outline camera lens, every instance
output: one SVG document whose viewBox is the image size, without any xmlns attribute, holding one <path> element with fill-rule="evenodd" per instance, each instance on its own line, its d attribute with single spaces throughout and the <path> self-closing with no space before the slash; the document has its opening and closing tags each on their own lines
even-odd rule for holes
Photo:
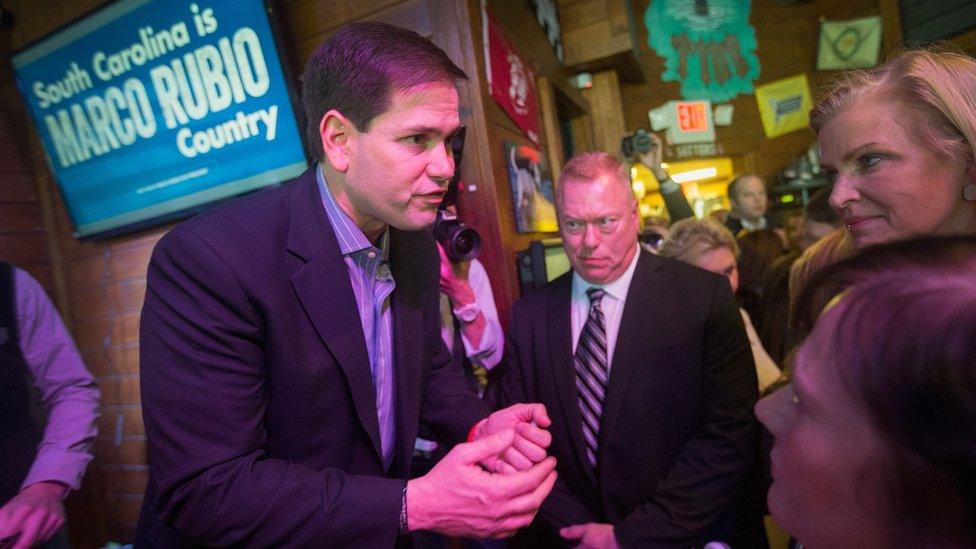
<svg viewBox="0 0 976 549">
<path fill-rule="evenodd" d="M 463 230 L 454 238 L 454 247 L 457 252 L 462 255 L 465 255 L 470 252 L 473 246 L 472 239 Z"/>
<path fill-rule="evenodd" d="M 432 234 L 444 249 L 449 259 L 456 262 L 461 261 L 469 261 L 476 258 L 480 252 L 481 242 L 480 236 L 476 230 L 466 226 L 458 220 L 454 219 L 445 220 L 439 216 L 432 228 Z"/>
<path fill-rule="evenodd" d="M 448 239 L 451 245 L 446 250 L 450 258 L 455 261 L 468 261 L 477 257 L 480 251 L 480 236 L 475 230 L 465 227 L 453 227 Z"/>
</svg>

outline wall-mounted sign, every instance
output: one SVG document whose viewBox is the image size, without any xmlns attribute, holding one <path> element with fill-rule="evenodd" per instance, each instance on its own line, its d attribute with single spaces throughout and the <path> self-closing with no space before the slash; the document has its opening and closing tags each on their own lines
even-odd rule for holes
<svg viewBox="0 0 976 549">
<path fill-rule="evenodd" d="M 677 159 L 718 156 L 724 154 L 724 148 L 720 142 L 713 142 L 711 143 L 697 143 L 677 145 L 670 147 L 666 150 L 666 157 Z"/>
<path fill-rule="evenodd" d="M 208 204 L 297 176 L 308 167 L 291 98 L 264 0 L 213 0 L 199 4 L 191 0 L 121 0 L 107 5 L 12 56 L 16 79 L 44 148 L 50 170 L 60 189 L 79 237 L 105 237 L 190 215 Z"/>
<path fill-rule="evenodd" d="M 680 82 L 682 98 L 691 99 L 707 99 L 717 103 L 729 100 L 740 94 L 753 93 L 753 82 L 760 76 L 760 64 L 755 52 L 757 46 L 754 29 L 748 23 L 751 0 L 718 0 L 702 1 L 680 0 L 653 0 L 645 11 L 644 22 L 648 31 L 648 44 L 657 54 L 665 59 L 665 70 L 661 77 L 664 82 Z"/>
<path fill-rule="evenodd" d="M 552 47 L 555 55 L 560 64 L 564 64 L 564 59 L 563 48 L 561 42 L 561 29 L 559 21 L 557 8 L 555 0 L 529 0 L 529 3 L 534 13 L 539 24 L 542 28 L 546 35 L 547 39 Z"/>
<path fill-rule="evenodd" d="M 716 105 L 713 110 L 714 120 L 716 126 L 727 126 L 731 125 L 733 120 L 734 106 L 731 104 L 725 104 L 721 105 Z"/>
<path fill-rule="evenodd" d="M 809 112 L 812 107 L 812 97 L 806 75 L 802 74 L 796 76 L 783 79 L 757 87 L 755 94 L 766 136 L 770 138 L 805 128 L 809 125 Z"/>
<path fill-rule="evenodd" d="M 532 147 L 508 141 L 503 141 L 513 200 L 513 207 L 517 233 L 554 232 L 558 231 L 558 224 L 555 207 L 555 199 L 551 177 L 544 154 Z"/>
<path fill-rule="evenodd" d="M 824 21 L 821 26 L 817 65 L 818 70 L 869 68 L 878 64 L 882 33 L 882 21 L 880 16 L 872 16 L 845 21 Z"/>
<path fill-rule="evenodd" d="M 680 132 L 695 133 L 700 133 L 709 131 L 710 127 L 708 114 L 710 109 L 710 103 L 706 101 L 687 101 L 683 102 L 677 102 L 675 106 L 677 113 L 677 129 Z"/>
<path fill-rule="evenodd" d="M 503 34 L 501 29 L 488 12 L 485 3 L 482 1 L 482 16 L 487 78 L 490 94 L 528 138 L 539 145 L 539 121 L 534 74 Z"/>
<path fill-rule="evenodd" d="M 697 101 L 669 101 L 662 106 L 648 112 L 648 117 L 653 131 L 666 130 L 666 136 L 668 144 L 677 144 L 711 142 L 715 140 L 715 134 L 711 102 L 704 100 Z"/>
</svg>

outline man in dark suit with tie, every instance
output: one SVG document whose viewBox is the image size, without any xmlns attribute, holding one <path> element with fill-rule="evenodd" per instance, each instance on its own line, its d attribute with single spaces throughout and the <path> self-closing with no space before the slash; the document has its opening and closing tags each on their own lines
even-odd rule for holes
<svg viewBox="0 0 976 549">
<path fill-rule="evenodd" d="M 584 547 L 691 547 L 708 541 L 706 531 L 727 505 L 755 457 L 755 430 L 752 408 L 757 398 L 757 384 L 749 344 L 729 286 L 724 277 L 642 251 L 638 245 L 638 211 L 625 169 L 617 159 L 605 153 L 586 153 L 569 161 L 562 172 L 557 190 L 560 231 L 572 271 L 522 298 L 515 305 L 500 396 L 502 403 L 541 402 L 552 417 L 550 453 L 558 459 L 559 480 L 539 513 L 565 539 Z"/>
<path fill-rule="evenodd" d="M 452 536 L 503 537 L 529 522 L 555 481 L 554 459 L 545 457 L 549 420 L 540 404 L 514 406 L 492 415 L 466 385 L 441 340 L 438 301 L 438 256 L 433 239 L 423 229 L 431 223 L 455 168 L 448 144 L 460 126 L 456 83 L 465 76 L 437 46 L 413 32 L 386 24 L 360 23 L 342 29 L 311 55 L 303 80 L 309 144 L 318 163 L 295 181 L 204 214 L 175 228 L 158 243 L 151 260 L 141 327 L 141 387 L 149 450 L 150 478 L 139 524 L 137 546 L 231 545 L 253 547 L 392 547 L 410 530 L 432 530 Z M 445 443 L 461 442 L 428 475 L 406 481 L 420 420 Z"/>
</svg>

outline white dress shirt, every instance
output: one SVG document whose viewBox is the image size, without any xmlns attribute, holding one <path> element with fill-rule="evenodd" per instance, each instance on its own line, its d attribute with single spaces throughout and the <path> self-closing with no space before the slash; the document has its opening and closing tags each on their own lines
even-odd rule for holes
<svg viewBox="0 0 976 549">
<path fill-rule="evenodd" d="M 627 295 L 635 270 L 640 253 L 640 246 L 635 243 L 637 250 L 627 270 L 617 279 L 604 285 L 592 284 L 586 281 L 577 273 L 573 272 L 571 299 L 572 347 L 574 354 L 582 330 L 589 314 L 590 302 L 586 293 L 589 288 L 594 287 L 602 288 L 606 292 L 601 302 L 601 308 L 604 315 L 607 340 L 607 347 L 608 371 L 613 362 L 615 346 Z"/>
</svg>

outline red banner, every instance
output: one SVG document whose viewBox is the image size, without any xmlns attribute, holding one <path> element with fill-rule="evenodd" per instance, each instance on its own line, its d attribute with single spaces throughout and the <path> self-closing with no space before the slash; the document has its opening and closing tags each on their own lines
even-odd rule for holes
<svg viewBox="0 0 976 549">
<path fill-rule="evenodd" d="M 487 73 L 491 95 L 527 137 L 535 143 L 539 145 L 539 121 L 535 80 L 535 75 L 502 34 L 502 30 L 488 13 L 483 9 Z"/>
</svg>

